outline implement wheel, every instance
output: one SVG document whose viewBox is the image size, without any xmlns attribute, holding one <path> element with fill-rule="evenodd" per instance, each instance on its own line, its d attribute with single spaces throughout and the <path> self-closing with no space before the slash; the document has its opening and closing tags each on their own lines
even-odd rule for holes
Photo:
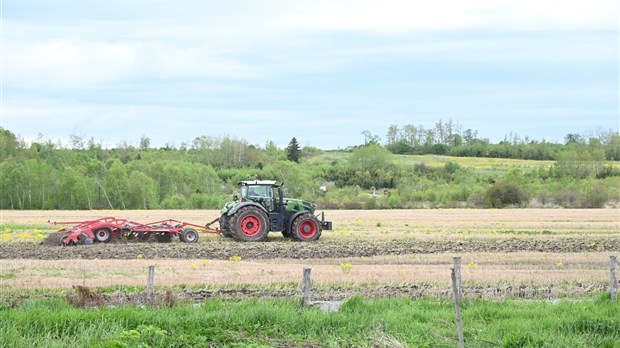
<svg viewBox="0 0 620 348">
<path fill-rule="evenodd" d="M 233 215 L 230 220 L 230 226 L 233 231 L 232 235 L 236 239 L 241 241 L 252 242 L 264 241 L 267 237 L 269 230 L 269 221 L 265 213 L 257 207 L 253 206 L 248 206 L 243 208 L 242 208 Z"/>
<path fill-rule="evenodd" d="M 182 232 L 182 233 L 180 237 L 183 242 L 190 243 L 195 243 L 199 240 L 199 235 L 197 231 L 192 229 L 187 229 Z"/>
<path fill-rule="evenodd" d="M 112 231 L 106 228 L 102 228 L 95 231 L 94 230 L 95 240 L 99 242 L 106 243 L 110 241 L 112 237 Z"/>
<path fill-rule="evenodd" d="M 313 215 L 309 213 L 304 213 L 299 216 L 293 221 L 291 234 L 294 239 L 298 241 L 314 241 L 319 239 L 321 235 L 322 230 L 321 225 L 317 218 Z"/>
</svg>

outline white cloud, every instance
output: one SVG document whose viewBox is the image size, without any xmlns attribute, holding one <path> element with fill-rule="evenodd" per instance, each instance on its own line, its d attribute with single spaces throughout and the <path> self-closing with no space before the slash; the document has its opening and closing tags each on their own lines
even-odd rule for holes
<svg viewBox="0 0 620 348">
<path fill-rule="evenodd" d="M 612 89 L 612 75 L 617 75 L 618 39 L 618 3 L 614 0 L 451 0 L 334 0 L 266 1 L 228 0 L 224 1 L 110 0 L 64 0 L 10 5 L 22 12 L 4 10 L 3 47 L 4 120 L 9 129 L 19 132 L 46 133 L 53 137 L 66 136 L 76 127 L 88 127 L 85 133 L 98 139 L 100 132 L 127 139 L 147 133 L 152 138 L 190 140 L 196 135 L 232 134 L 262 144 L 262 140 L 250 135 L 252 120 L 270 120 L 272 127 L 263 131 L 265 138 L 275 140 L 276 134 L 285 133 L 284 146 L 293 134 L 302 141 L 325 147 L 355 144 L 361 138 L 358 133 L 373 121 L 381 133 L 385 122 L 401 122 L 384 115 L 410 115 L 433 114 L 432 118 L 472 118 L 485 107 L 489 114 L 502 114 L 504 106 L 536 103 L 535 107 L 571 107 L 576 100 L 587 107 L 595 102 L 610 105 L 617 99 L 617 77 Z M 490 103 L 486 93 L 498 93 L 493 83 L 514 87 L 515 92 L 540 93 L 541 89 L 560 90 L 560 84 L 575 93 L 539 99 L 530 96 L 501 103 Z M 581 91 L 598 85 L 606 94 L 597 100 Z M 451 103 L 467 103 L 471 111 L 447 107 Z M 276 123 L 283 131 L 273 131 Z M 58 102 L 39 99 L 58 98 Z M 319 136 L 326 143 L 317 144 Z"/>
<path fill-rule="evenodd" d="M 259 68 L 238 62 L 236 58 L 232 57 L 231 53 L 224 50 L 210 49 L 198 46 L 186 46 L 178 47 L 163 45 L 156 45 L 154 46 L 142 46 L 142 52 L 141 60 L 147 66 L 151 73 L 160 75 L 162 77 L 202 77 L 206 76 L 236 78 L 252 78 L 257 77 L 260 73 Z"/>
<path fill-rule="evenodd" d="M 83 86 L 92 85 L 124 78 L 133 73 L 137 58 L 137 51 L 134 46 L 122 43 L 90 42 L 79 42 L 62 39 L 55 39 L 42 42 L 5 41 L 4 54 L 5 83 L 12 85 L 41 86 L 55 86 L 62 87 L 79 85 Z"/>
<path fill-rule="evenodd" d="M 10 85 L 33 87 L 92 88 L 102 84 L 145 77 L 150 79 L 165 78 L 206 77 L 252 78 L 259 74 L 258 69 L 238 62 L 233 58 L 228 58 L 225 52 L 213 50 L 203 47 L 186 47 L 156 43 L 88 41 L 65 39 L 53 39 L 43 42 L 8 41 L 5 45 L 4 69 L 5 73 L 4 82 Z"/>
<path fill-rule="evenodd" d="M 613 0 L 524 0 L 508 1 L 486 0 L 437 0 L 433 1 L 395 0 L 388 1 L 378 0 L 357 0 L 335 1 L 314 1 L 301 11 L 294 11 L 281 17 L 285 26 L 300 27 L 312 30 L 410 31 L 446 30 L 467 29 L 491 29 L 509 31 L 513 30 L 524 31 L 566 30 L 616 30 L 618 23 L 618 3 Z"/>
<path fill-rule="evenodd" d="M 40 23 L 10 18 L 4 21 L 4 80 L 7 85 L 87 88 L 101 84 L 139 78 L 164 78 L 221 77 L 237 79 L 262 77 L 272 65 L 308 72 L 333 70 L 345 66 L 352 57 L 344 50 L 352 50 L 350 45 L 323 54 L 308 50 L 327 48 L 314 45 L 313 33 L 341 31 L 406 34 L 414 32 L 449 31 L 456 33 L 463 30 L 504 31 L 547 31 L 618 30 L 617 2 L 612 0 L 562 0 L 526 0 L 512 1 L 478 0 L 459 1 L 451 0 L 424 1 L 402 0 L 348 0 L 334 1 L 326 0 L 283 2 L 274 0 L 255 5 L 241 1 L 229 3 L 200 2 L 180 3 L 171 8 L 166 1 L 157 2 L 149 11 L 153 18 L 125 13 L 117 20 L 109 17 L 115 8 L 107 9 L 108 18 L 97 18 L 96 12 L 90 17 L 67 21 L 68 13 L 62 13 L 63 22 L 52 17 Z M 460 42 L 429 42 L 406 47 L 405 50 L 426 50 L 436 52 L 461 49 L 465 45 L 496 50 L 497 46 L 467 39 Z M 381 45 L 372 49 L 378 54 L 393 54 L 394 46 Z M 483 55 L 503 60 L 501 51 Z M 122 8 L 125 2 L 111 2 L 109 6 Z M 149 4 L 137 2 L 129 6 L 135 9 Z M 595 50 L 581 50 L 582 54 L 598 54 Z M 367 50 L 369 46 L 360 46 L 355 49 Z M 336 56 L 339 50 L 344 55 Z"/>
</svg>

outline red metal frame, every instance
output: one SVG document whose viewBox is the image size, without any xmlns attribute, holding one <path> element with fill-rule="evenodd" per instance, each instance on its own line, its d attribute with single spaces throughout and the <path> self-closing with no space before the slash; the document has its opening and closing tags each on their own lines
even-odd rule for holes
<svg viewBox="0 0 620 348">
<path fill-rule="evenodd" d="M 89 237 L 92 241 L 96 241 L 95 231 L 102 229 L 106 229 L 111 232 L 112 238 L 119 237 L 125 233 L 129 234 L 138 233 L 167 233 L 173 235 L 181 235 L 186 227 L 191 227 L 202 233 L 217 234 L 221 233 L 219 229 L 209 227 L 220 219 L 216 219 L 204 226 L 196 224 L 173 219 L 169 219 L 146 223 L 142 223 L 125 219 L 120 219 L 113 217 L 106 217 L 94 220 L 82 221 L 48 222 L 54 225 L 75 225 L 71 227 L 63 227 L 57 231 L 66 233 L 60 244 L 67 245 L 77 244 L 81 241 Z"/>
</svg>

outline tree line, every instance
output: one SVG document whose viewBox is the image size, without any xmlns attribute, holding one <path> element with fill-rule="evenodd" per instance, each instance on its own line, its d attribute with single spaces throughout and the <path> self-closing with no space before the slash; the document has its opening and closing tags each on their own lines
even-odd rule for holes
<svg viewBox="0 0 620 348">
<path fill-rule="evenodd" d="M 0 209 L 192 209 L 219 208 L 235 193 L 237 181 L 252 179 L 274 179 L 284 182 L 287 195 L 316 202 L 325 208 L 411 208 L 425 205 L 448 206 L 502 207 L 508 205 L 524 206 L 532 201 L 569 207 L 598 207 L 620 198 L 620 169 L 608 162 L 608 145 L 618 137 L 617 133 L 598 142 L 572 134 L 567 144 L 555 144 L 554 165 L 538 167 L 530 171 L 515 170 L 503 175 L 486 174 L 450 161 L 440 167 L 423 164 L 406 165 L 395 162 L 390 144 L 380 145 L 378 138 L 370 133 L 364 134 L 365 142 L 344 152 L 329 152 L 308 146 L 300 148 L 295 137 L 284 150 L 269 141 L 264 147 L 250 144 L 244 139 L 200 136 L 178 148 L 168 146 L 153 148 L 147 135 L 142 137 L 137 148 L 125 142 L 114 148 L 106 149 L 92 139 L 71 136 L 69 143 L 64 144 L 39 137 L 28 144 L 8 130 L 0 128 Z M 444 141 L 454 138 L 454 131 L 444 125 Z M 524 144 L 511 142 L 503 145 L 512 149 Z"/>
<path fill-rule="evenodd" d="M 578 133 L 570 133 L 565 136 L 563 144 L 554 143 L 543 140 L 533 140 L 526 136 L 522 138 L 516 134 L 510 132 L 503 140 L 496 144 L 491 143 L 488 138 L 480 138 L 477 130 L 466 129 L 457 122 L 440 120 L 432 127 L 427 127 L 408 124 L 402 126 L 394 125 L 389 126 L 386 134 L 385 147 L 395 154 L 431 154 L 464 157 L 482 157 L 545 160 L 555 160 L 560 152 L 564 151 L 568 145 L 574 148 L 586 146 L 602 149 L 606 160 L 615 161 L 620 161 L 620 136 L 616 131 L 601 129 L 593 131 L 591 136 L 584 136 Z M 365 139 L 365 144 L 372 143 L 380 144 L 380 138 L 367 130 L 361 133 Z"/>
</svg>

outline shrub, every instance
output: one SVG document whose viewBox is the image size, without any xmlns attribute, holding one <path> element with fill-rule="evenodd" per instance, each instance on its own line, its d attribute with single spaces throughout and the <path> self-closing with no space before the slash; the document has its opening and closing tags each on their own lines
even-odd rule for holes
<svg viewBox="0 0 620 348">
<path fill-rule="evenodd" d="M 511 205 L 522 205 L 528 200 L 526 192 L 520 185 L 510 182 L 497 182 L 485 192 L 484 200 L 486 207 L 501 208 Z"/>
<path fill-rule="evenodd" d="M 599 183 L 594 183 L 587 186 L 583 199 L 582 204 L 583 208 L 603 208 L 609 199 L 609 194 L 607 190 L 603 184 Z"/>
<path fill-rule="evenodd" d="M 561 205 L 566 208 L 573 208 L 579 206 L 579 202 L 581 198 L 580 194 L 574 190 L 566 188 L 561 190 L 556 194 L 556 201 Z"/>
<path fill-rule="evenodd" d="M 224 204 L 222 200 L 218 197 L 212 195 L 208 195 L 203 193 L 193 193 L 190 197 L 184 204 L 184 208 L 195 209 L 213 209 L 220 208 Z"/>
<path fill-rule="evenodd" d="M 179 195 L 172 195 L 174 196 L 167 197 L 162 203 L 162 207 L 165 209 L 182 209 L 186 199 Z"/>
<path fill-rule="evenodd" d="M 392 194 L 388 197 L 387 201 L 389 208 L 402 208 L 402 201 L 399 195 L 395 193 L 393 194 Z"/>
<path fill-rule="evenodd" d="M 538 191 L 536 198 L 539 202 L 540 204 L 544 206 L 552 202 L 552 196 L 548 189 L 540 189 L 542 190 Z"/>
</svg>

